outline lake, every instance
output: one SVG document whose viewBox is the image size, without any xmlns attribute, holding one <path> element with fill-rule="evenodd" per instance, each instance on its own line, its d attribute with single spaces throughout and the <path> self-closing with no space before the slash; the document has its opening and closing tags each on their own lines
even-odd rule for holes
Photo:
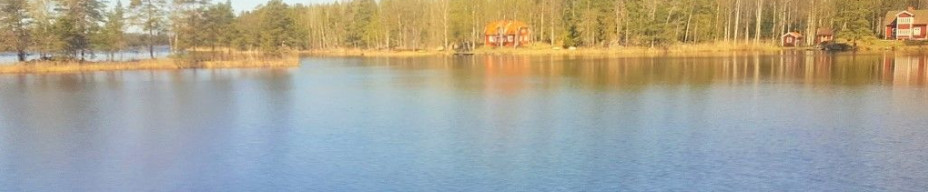
<svg viewBox="0 0 928 192">
<path fill-rule="evenodd" d="M 114 53 L 112 60 L 115 61 L 133 61 L 137 60 L 150 59 L 151 55 L 146 47 L 136 47 L 131 49 Z M 0 52 L 0 66 L 5 65 L 13 65 L 18 64 L 18 55 L 14 52 Z M 171 53 L 170 46 L 154 46 L 154 54 L 155 58 L 167 58 Z M 86 60 L 91 61 L 106 61 L 109 59 L 106 51 L 97 51 L 93 54 L 88 54 Z M 27 56 L 27 60 L 36 60 L 40 59 L 40 55 L 37 53 L 31 53 Z"/>
<path fill-rule="evenodd" d="M 781 53 L 658 57 L 548 56 L 409 57 L 405 58 L 305 57 L 300 69 L 258 69 L 108 72 L 50 75 L 0 75 L 0 191 L 925 191 L 928 182 L 928 55 L 895 53 L 852 54 L 785 52 Z"/>
</svg>

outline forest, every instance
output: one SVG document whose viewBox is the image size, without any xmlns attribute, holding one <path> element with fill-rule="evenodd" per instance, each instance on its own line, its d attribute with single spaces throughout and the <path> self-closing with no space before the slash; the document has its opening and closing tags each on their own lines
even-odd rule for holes
<svg viewBox="0 0 928 192">
<path fill-rule="evenodd" d="M 29 54 L 36 54 L 45 59 L 83 60 L 94 54 L 105 55 L 130 48 L 145 48 L 151 52 L 158 45 L 169 46 L 176 53 L 192 50 L 259 51 L 268 55 L 277 55 L 290 51 L 328 49 L 404 50 L 441 49 L 464 46 L 474 48 L 483 45 L 484 24 L 499 20 L 519 20 L 531 25 L 533 46 L 603 48 L 640 47 L 657 47 L 681 44 L 724 43 L 745 44 L 774 44 L 785 31 L 812 34 L 819 28 L 833 28 L 840 41 L 872 41 L 883 35 L 881 28 L 885 12 L 892 10 L 902 10 L 909 6 L 928 8 L 928 0 L 347 0 L 318 4 L 287 4 L 279 0 L 272 0 L 251 10 L 234 11 L 229 1 L 217 2 L 206 0 L 135 0 L 108 2 L 97 0 L 2 0 L 0 4 L 0 35 L 2 39 L 2 50 L 17 52 L 22 61 Z"/>
</svg>

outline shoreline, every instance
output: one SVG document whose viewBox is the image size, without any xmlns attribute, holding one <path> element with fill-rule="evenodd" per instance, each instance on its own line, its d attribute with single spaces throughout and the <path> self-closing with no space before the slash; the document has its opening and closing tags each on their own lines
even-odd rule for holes
<svg viewBox="0 0 928 192">
<path fill-rule="evenodd" d="M 277 59 L 255 58 L 248 58 L 235 60 L 215 61 L 205 61 L 195 64 L 189 64 L 177 59 L 151 59 L 135 61 L 115 62 L 90 62 L 62 61 L 39 61 L 21 62 L 10 65 L 0 65 L 0 75 L 31 74 L 54 74 L 77 73 L 92 72 L 115 71 L 147 71 L 195 69 L 233 69 L 256 68 L 266 68 L 270 69 L 281 68 L 294 68 L 300 66 L 299 57 L 295 56 L 289 56 Z"/>
<path fill-rule="evenodd" d="M 440 49 L 402 50 L 355 49 L 345 48 L 318 49 L 299 51 L 300 54 L 315 56 L 345 56 L 368 57 L 409 57 L 432 56 L 481 55 L 550 55 L 636 57 L 673 56 L 720 56 L 744 53 L 774 53 L 786 51 L 823 51 L 819 48 L 814 46 L 794 47 L 784 47 L 767 42 L 763 43 L 730 43 L 721 42 L 717 43 L 691 44 L 672 45 L 665 47 L 644 47 L 632 46 L 626 47 L 592 48 L 584 47 L 573 49 L 565 49 L 541 43 L 537 45 L 515 48 L 491 48 L 481 47 L 471 51 L 461 52 Z M 830 52 L 882 53 L 889 52 L 903 53 L 928 51 L 928 43 L 899 41 L 874 41 L 860 44 L 857 50 L 837 51 L 824 51 Z"/>
<path fill-rule="evenodd" d="M 682 45 L 666 47 L 625 47 L 603 48 L 581 48 L 567 49 L 556 47 L 542 45 L 538 46 L 531 46 L 516 48 L 487 48 L 483 47 L 464 52 L 437 49 L 431 50 L 383 50 L 361 49 L 344 49 L 340 48 L 328 49 L 306 50 L 300 52 L 301 54 L 319 56 L 350 56 L 373 57 L 407 57 L 430 56 L 478 55 L 591 55 L 634 56 L 657 56 L 672 55 L 733 53 L 756 52 L 774 52 L 788 49 L 767 44 L 702 44 L 698 45 Z"/>
<path fill-rule="evenodd" d="M 581 48 L 571 49 L 531 47 L 517 48 L 479 48 L 471 51 L 463 52 L 440 50 L 419 50 L 415 51 L 409 50 L 379 50 L 357 49 L 331 49 L 309 50 L 301 51 L 300 55 L 342 57 L 412 57 L 435 56 L 487 56 L 508 55 L 531 56 L 557 55 L 568 56 L 599 56 L 622 57 L 644 57 L 667 56 L 724 56 L 733 54 L 752 53 L 775 53 L 783 51 L 820 51 L 813 47 L 792 48 L 776 47 L 764 45 L 759 45 L 755 47 L 748 46 L 741 47 L 731 47 L 691 46 L 680 46 L 665 48 L 631 47 L 607 48 Z"/>
<path fill-rule="evenodd" d="M 188 59 L 165 58 L 118 62 L 92 62 L 60 61 L 38 61 L 22 62 L 5 65 L 0 65 L 0 75 L 19 74 L 51 74 L 108 71 L 172 70 L 195 69 L 286 68 L 296 68 L 300 66 L 300 57 L 305 56 L 355 57 L 410 57 L 474 55 L 479 56 L 497 56 L 501 55 L 532 56 L 554 55 L 560 56 L 635 57 L 677 56 L 728 56 L 749 53 L 772 54 L 788 51 L 797 51 L 820 52 L 816 47 L 781 47 L 768 44 L 748 44 L 714 43 L 712 44 L 678 45 L 661 48 L 641 47 L 593 48 L 560 49 L 544 45 L 539 45 L 516 48 L 480 48 L 461 54 L 455 51 L 441 50 L 379 50 L 357 49 L 323 49 L 299 51 L 281 58 L 269 58 L 256 57 L 251 53 L 235 56 L 228 60 L 212 60 L 200 61 L 195 64 L 189 64 Z M 902 42 L 862 45 L 859 50 L 848 52 L 861 53 L 907 53 L 928 51 L 928 45 L 907 45 Z"/>
</svg>

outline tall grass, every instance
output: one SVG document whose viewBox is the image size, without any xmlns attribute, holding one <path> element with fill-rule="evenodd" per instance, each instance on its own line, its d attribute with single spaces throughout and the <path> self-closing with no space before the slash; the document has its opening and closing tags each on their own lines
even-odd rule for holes
<svg viewBox="0 0 928 192">
<path fill-rule="evenodd" d="M 33 61 L 20 63 L 13 65 L 0 65 L 0 74 L 36 74 L 59 73 L 73 73 L 101 71 L 156 70 L 204 69 L 237 68 L 284 68 L 299 67 L 300 64 L 298 56 L 294 54 L 277 57 L 268 57 L 253 53 L 234 53 L 224 55 L 227 57 L 209 59 L 181 56 L 169 58 L 134 61 L 118 62 L 88 62 L 66 61 Z"/>
<path fill-rule="evenodd" d="M 532 55 L 546 55 L 557 54 L 580 55 L 613 55 L 622 56 L 657 55 L 670 53 L 679 54 L 697 54 L 715 52 L 722 53 L 726 53 L 746 51 L 778 51 L 783 49 L 774 42 L 766 41 L 758 43 L 740 43 L 726 42 L 691 44 L 680 44 L 665 46 L 657 46 L 653 47 L 637 46 L 595 47 L 596 48 L 583 47 L 575 49 L 566 49 L 546 43 L 538 42 L 520 48 L 502 47 L 495 48 L 487 47 L 480 47 L 469 52 L 476 54 L 486 54 L 490 55 L 499 54 Z M 302 52 L 307 54 L 329 56 L 386 56 L 395 57 L 414 56 L 447 55 L 454 54 L 456 51 L 448 50 L 428 50 L 426 49 L 413 51 L 407 50 L 375 50 L 353 49 L 326 49 L 322 50 L 311 50 Z"/>
</svg>

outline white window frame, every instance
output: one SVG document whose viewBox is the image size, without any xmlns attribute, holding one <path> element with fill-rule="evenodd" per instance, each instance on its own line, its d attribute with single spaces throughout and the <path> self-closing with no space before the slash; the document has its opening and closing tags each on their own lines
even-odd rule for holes
<svg viewBox="0 0 928 192">
<path fill-rule="evenodd" d="M 922 33 L 921 27 L 913 27 L 912 32 L 913 30 L 913 36 L 920 36 Z"/>
<path fill-rule="evenodd" d="M 912 36 L 912 29 L 897 29 L 897 35 L 900 36 Z"/>
</svg>

